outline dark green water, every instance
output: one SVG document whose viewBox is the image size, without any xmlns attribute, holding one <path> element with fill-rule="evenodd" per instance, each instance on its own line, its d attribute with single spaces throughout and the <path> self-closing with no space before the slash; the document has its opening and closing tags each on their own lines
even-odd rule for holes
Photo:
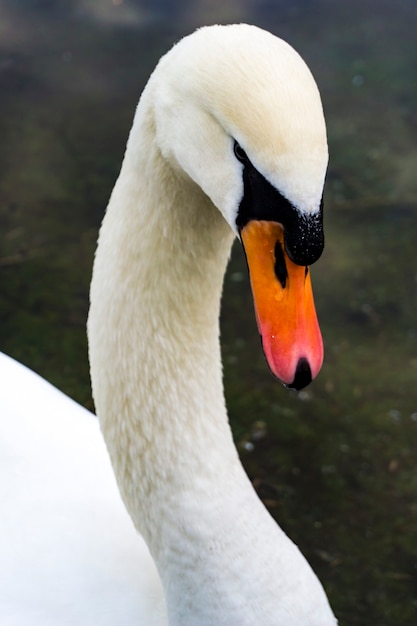
<svg viewBox="0 0 417 626">
<path fill-rule="evenodd" d="M 342 626 L 415 626 L 417 622 L 417 335 L 416 331 L 417 253 L 417 47 L 415 37 L 417 6 L 413 0 L 379 1 L 341 0 L 230 2 L 152 2 L 80 0 L 72 2 L 12 0 L 0 4 L 0 349 L 27 364 L 83 404 L 92 409 L 86 354 L 85 328 L 88 286 L 97 230 L 120 164 L 137 99 L 159 56 L 183 34 L 204 23 L 246 21 L 268 28 L 294 45 L 310 64 L 321 90 L 327 116 L 331 157 L 326 192 L 326 252 L 313 269 L 315 296 L 325 342 L 325 364 L 319 377 L 307 390 L 298 394 L 285 390 L 268 374 L 260 349 L 242 253 L 236 247 L 226 281 L 223 311 L 223 350 L 226 391 L 232 424 L 245 466 L 271 512 L 302 549 L 322 579 Z"/>
</svg>

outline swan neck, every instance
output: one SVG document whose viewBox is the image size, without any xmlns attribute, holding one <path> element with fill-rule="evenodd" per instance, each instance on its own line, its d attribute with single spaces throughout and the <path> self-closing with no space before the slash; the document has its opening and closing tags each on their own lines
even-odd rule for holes
<svg viewBox="0 0 417 626">
<path fill-rule="evenodd" d="M 274 522 L 257 497 L 240 464 L 230 430 L 224 401 L 219 338 L 219 311 L 224 274 L 233 237 L 230 227 L 200 188 L 165 161 L 156 143 L 155 124 L 145 90 L 136 116 L 119 179 L 116 184 L 101 228 L 93 272 L 88 330 L 92 386 L 97 412 L 123 500 L 135 525 L 147 543 L 161 575 L 170 626 L 210 624 L 248 626 L 257 623 L 269 626 L 279 623 L 294 626 L 305 623 L 315 626 L 331 623 L 320 619 L 309 622 L 307 612 L 294 620 L 276 607 L 276 598 L 285 595 L 289 606 L 296 606 L 298 594 L 307 595 L 316 586 L 320 605 L 327 605 L 321 587 L 297 549 Z M 250 597 L 257 599 L 247 605 L 241 599 Z M 293 569 L 288 577 L 288 562 Z"/>
<path fill-rule="evenodd" d="M 161 155 L 152 132 L 151 113 L 144 107 L 138 110 L 120 175 L 111 198 L 100 234 L 93 275 L 88 331 L 93 390 L 97 411 L 124 501 L 136 525 L 152 548 L 160 541 L 155 534 L 155 521 L 163 519 L 163 503 L 171 492 L 191 491 L 191 485 L 205 470 L 209 453 L 212 481 L 227 457 L 238 463 L 228 423 L 223 394 L 219 338 L 219 312 L 223 278 L 233 236 L 232 231 L 212 204 L 196 185 L 173 170 Z"/>
</svg>

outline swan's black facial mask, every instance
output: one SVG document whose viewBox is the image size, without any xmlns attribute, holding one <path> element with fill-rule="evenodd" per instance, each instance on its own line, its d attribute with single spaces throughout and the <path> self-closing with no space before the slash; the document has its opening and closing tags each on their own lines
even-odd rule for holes
<svg viewBox="0 0 417 626">
<path fill-rule="evenodd" d="M 273 374 L 287 386 L 299 389 L 309 383 L 319 372 L 323 359 L 323 344 L 315 310 L 310 275 L 306 266 L 317 260 L 323 249 L 324 240 L 321 211 L 318 215 L 303 217 L 255 168 L 241 147 L 235 142 L 234 150 L 235 156 L 243 165 L 244 196 L 240 204 L 237 220 L 237 224 L 247 260 L 258 326 L 266 359 Z"/>
<path fill-rule="evenodd" d="M 286 252 L 292 261 L 298 265 L 307 266 L 315 262 L 320 256 L 324 247 L 324 240 L 322 202 L 319 212 L 313 215 L 302 215 L 276 188 L 271 185 L 253 165 L 242 148 L 235 141 L 234 148 L 235 156 L 243 165 L 243 179 L 244 193 L 239 208 L 236 223 L 239 233 L 250 220 L 265 221 L 271 221 L 279 223 L 284 227 L 284 244 Z"/>
</svg>

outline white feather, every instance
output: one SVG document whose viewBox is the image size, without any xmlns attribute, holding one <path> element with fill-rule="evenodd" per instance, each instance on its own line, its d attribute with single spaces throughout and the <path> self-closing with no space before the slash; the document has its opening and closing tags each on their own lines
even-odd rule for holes
<svg viewBox="0 0 417 626">
<path fill-rule="evenodd" d="M 238 139 L 260 171 L 304 213 L 318 210 L 327 162 L 326 135 L 319 94 L 310 73 L 298 55 L 286 43 L 252 26 L 206 27 L 180 42 L 161 60 L 141 97 L 123 164 L 101 230 L 93 274 L 88 331 L 93 390 L 99 418 L 124 503 L 151 552 L 134 529 L 122 505 L 95 418 L 31 372 L 4 356 L 0 358 L 2 397 L 0 556 L 0 623 L 5 626 L 91 625 L 250 626 L 328 626 L 336 624 L 322 587 L 297 547 L 283 533 L 258 499 L 240 463 L 230 431 L 223 396 L 218 321 L 222 283 L 242 192 L 241 164 L 233 157 L 233 139 Z"/>
</svg>

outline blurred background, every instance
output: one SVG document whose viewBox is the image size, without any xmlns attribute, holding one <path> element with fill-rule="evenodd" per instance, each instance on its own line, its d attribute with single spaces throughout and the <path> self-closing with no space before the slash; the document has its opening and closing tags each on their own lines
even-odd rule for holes
<svg viewBox="0 0 417 626">
<path fill-rule="evenodd" d="M 326 250 L 312 271 L 317 308 L 325 343 L 325 365 L 317 380 L 300 394 L 283 389 L 268 373 L 260 348 L 243 254 L 236 245 L 225 282 L 222 324 L 222 341 L 226 392 L 230 417 L 242 460 L 262 499 L 290 537 L 299 545 L 323 582 L 341 626 L 415 626 L 417 622 L 417 336 L 416 332 L 417 172 L 417 3 L 413 0 L 121 0 L 1 0 L 0 9 L 0 349 L 28 365 L 86 407 L 93 409 L 88 372 L 85 330 L 90 274 L 98 228 L 120 165 L 138 97 L 157 60 L 177 39 L 201 25 L 244 21 L 261 26 L 289 41 L 304 56 L 320 87 L 328 125 L 330 161 L 325 198 Z"/>
</svg>

